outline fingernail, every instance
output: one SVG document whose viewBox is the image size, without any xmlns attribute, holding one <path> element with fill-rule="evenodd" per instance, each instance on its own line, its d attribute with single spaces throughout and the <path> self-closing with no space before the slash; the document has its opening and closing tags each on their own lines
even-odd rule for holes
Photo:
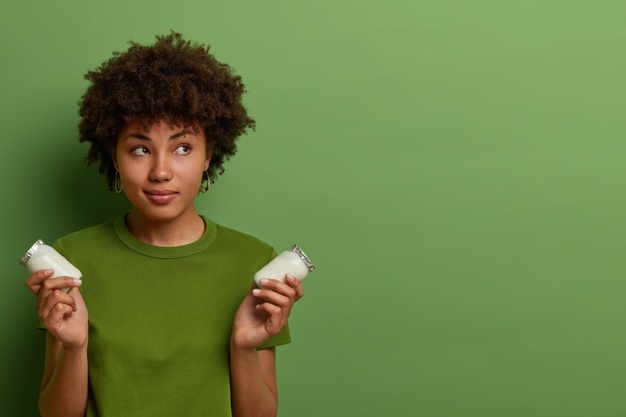
<svg viewBox="0 0 626 417">
<path fill-rule="evenodd" d="M 260 283 L 264 285 L 269 283 L 269 279 L 265 278 L 264 278 L 260 280 Z"/>
<path fill-rule="evenodd" d="M 54 272 L 54 270 L 52 269 L 46 269 L 42 272 L 44 272 L 44 274 L 48 276 L 48 275 L 52 275 Z"/>
<path fill-rule="evenodd" d="M 286 274 L 286 279 L 290 281 L 294 281 L 296 279 L 293 275 L 289 274 Z"/>
<path fill-rule="evenodd" d="M 82 280 L 78 279 L 75 278 L 74 280 L 73 278 L 74 284 L 78 286 L 82 284 Z"/>
<path fill-rule="evenodd" d="M 254 295 L 259 295 L 261 292 L 261 290 L 259 289 L 253 289 L 252 291 Z"/>
</svg>

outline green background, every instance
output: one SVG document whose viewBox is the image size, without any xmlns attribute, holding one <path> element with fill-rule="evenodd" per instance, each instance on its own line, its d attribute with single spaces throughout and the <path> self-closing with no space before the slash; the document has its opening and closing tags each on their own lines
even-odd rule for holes
<svg viewBox="0 0 626 417">
<path fill-rule="evenodd" d="M 198 210 L 222 224 L 250 233 L 281 249 L 298 242 L 319 266 L 305 283 L 306 295 L 292 315 L 293 344 L 279 349 L 280 416 L 576 417 L 626 415 L 626 361 L 624 260 L 626 59 L 626 4 L 622 1 L 537 0 L 289 1 L 88 1 L 2 2 L 0 36 L 1 205 L 0 412 L 2 416 L 34 416 L 43 360 L 43 335 L 34 329 L 34 299 L 24 286 L 25 272 L 16 261 L 37 238 L 49 241 L 80 228 L 118 217 L 128 209 L 126 199 L 107 190 L 102 177 L 82 163 L 87 148 L 77 142 L 77 103 L 86 85 L 82 75 L 134 40 L 145 43 L 173 28 L 191 39 L 210 44 L 217 58 L 231 64 L 248 85 L 246 102 L 259 127 L 240 141 L 240 150 L 210 192 L 197 200 Z"/>
</svg>

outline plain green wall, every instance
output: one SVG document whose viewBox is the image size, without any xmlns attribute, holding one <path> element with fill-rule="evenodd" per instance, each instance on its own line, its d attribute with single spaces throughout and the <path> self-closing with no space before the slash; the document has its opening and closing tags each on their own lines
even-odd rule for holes
<svg viewBox="0 0 626 417">
<path fill-rule="evenodd" d="M 16 261 L 37 238 L 51 241 L 74 230 L 117 217 L 127 210 L 125 199 L 108 191 L 96 170 L 81 164 L 87 148 L 77 142 L 76 105 L 86 85 L 81 76 L 132 40 L 147 42 L 171 29 L 211 46 L 218 58 L 232 65 L 248 85 L 247 103 L 258 124 L 257 131 L 241 139 L 239 154 L 228 164 L 226 173 L 198 203 L 199 211 L 225 225 L 253 234 L 280 249 L 298 242 L 320 267 L 305 283 L 306 294 L 291 318 L 294 343 L 279 350 L 280 416 L 577 417 L 626 415 L 626 364 L 624 252 L 625 211 L 626 5 L 623 1 L 536 0 L 290 1 L 88 1 L 2 2 L 0 34 L 1 211 L 0 416 L 34 416 L 43 360 L 43 335 L 34 329 L 34 299 L 24 287 L 25 273 Z"/>
</svg>

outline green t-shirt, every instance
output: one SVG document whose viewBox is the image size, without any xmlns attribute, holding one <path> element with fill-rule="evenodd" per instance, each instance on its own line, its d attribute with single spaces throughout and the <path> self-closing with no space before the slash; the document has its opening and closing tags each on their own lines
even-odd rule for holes
<svg viewBox="0 0 626 417">
<path fill-rule="evenodd" d="M 89 312 L 89 386 L 88 417 L 192 416 L 230 416 L 229 343 L 234 314 L 251 286 L 253 274 L 277 254 L 272 247 L 250 236 L 216 224 L 203 217 L 207 229 L 197 242 L 177 247 L 157 247 L 143 243 L 130 234 L 122 219 L 83 230 L 59 239 L 53 246 L 82 271 L 83 283 L 80 289 Z M 291 342 L 288 326 L 260 348 L 266 348 Z"/>
</svg>

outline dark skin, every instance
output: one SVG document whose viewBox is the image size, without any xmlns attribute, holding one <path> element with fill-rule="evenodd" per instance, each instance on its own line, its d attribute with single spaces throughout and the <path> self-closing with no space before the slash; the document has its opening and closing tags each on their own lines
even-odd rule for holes
<svg viewBox="0 0 626 417">
<path fill-rule="evenodd" d="M 204 223 L 195 210 L 194 201 L 201 182 L 202 173 L 213 158 L 205 146 L 206 140 L 201 129 L 190 131 L 159 121 L 146 130 L 138 120 L 125 125 L 120 131 L 116 145 L 115 160 L 124 189 L 133 207 L 127 219 L 128 230 L 143 243 L 160 246 L 179 246 L 199 239 L 198 232 Z M 67 417 L 84 416 L 87 405 L 88 373 L 88 312 L 79 289 L 81 281 L 67 277 L 51 278 L 52 272 L 43 270 L 32 273 L 25 283 L 37 297 L 37 308 L 44 325 L 48 331 L 45 368 L 40 398 L 40 410 L 43 417 L 63 415 Z M 303 289 L 295 277 L 287 275 L 284 282 L 273 279 L 261 279 L 261 289 L 252 286 L 235 314 L 230 342 L 231 400 L 233 415 L 239 417 L 257 416 L 264 417 L 276 416 L 278 400 L 274 349 L 256 349 L 285 327 L 294 303 L 303 296 Z M 168 194 L 154 197 L 153 190 L 167 190 Z M 61 288 L 71 287 L 70 293 L 64 293 Z"/>
<path fill-rule="evenodd" d="M 165 36 L 157 36 L 155 44 L 146 46 L 132 43 L 129 49 L 102 64 L 98 69 L 89 72 L 84 76 L 91 83 L 81 100 L 79 112 L 82 119 L 79 126 L 80 142 L 89 142 L 90 146 L 86 161 L 90 164 L 98 164 L 100 172 L 105 174 L 109 188 L 113 187 L 115 172 L 114 162 L 110 156 L 114 149 L 120 127 L 133 120 L 140 120 L 147 129 L 157 120 L 163 120 L 168 124 L 184 126 L 196 126 L 206 132 L 206 146 L 213 153 L 208 173 L 213 182 L 224 170 L 223 163 L 237 152 L 236 140 L 248 130 L 255 127 L 255 122 L 248 114 L 242 102 L 245 87 L 241 79 L 228 65 L 218 62 L 208 51 L 208 47 L 185 41 L 180 34 L 173 32 Z"/>
</svg>

